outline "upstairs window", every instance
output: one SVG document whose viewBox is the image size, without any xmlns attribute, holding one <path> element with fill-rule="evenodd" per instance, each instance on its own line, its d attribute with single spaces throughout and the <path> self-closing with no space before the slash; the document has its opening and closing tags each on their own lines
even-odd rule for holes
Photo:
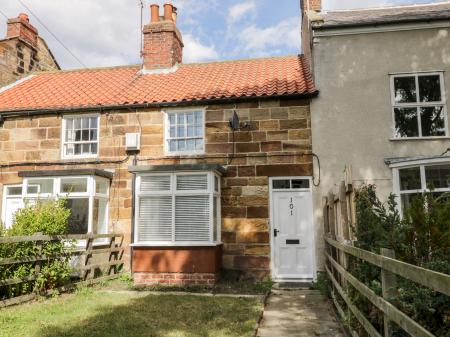
<svg viewBox="0 0 450 337">
<path fill-rule="evenodd" d="M 214 244 L 220 241 L 220 178 L 213 172 L 204 172 L 184 173 L 164 173 L 139 175 L 137 179 L 137 186 L 136 235 L 135 240 L 138 244 L 159 245 L 197 245 Z"/>
<path fill-rule="evenodd" d="M 63 118 L 63 133 L 62 137 L 63 141 L 62 147 L 62 158 L 83 158 L 96 157 L 98 154 L 99 115 L 83 116 L 69 116 Z"/>
<path fill-rule="evenodd" d="M 166 144 L 166 152 L 170 154 L 203 153 L 204 151 L 204 110 L 192 110 L 190 111 L 177 111 L 167 112 L 166 117 L 166 135 L 165 140 Z"/>
<path fill-rule="evenodd" d="M 442 73 L 421 73 L 419 74 L 411 74 L 393 75 L 391 78 L 392 96 L 392 100 L 394 119 L 394 136 L 397 138 L 426 137 L 431 137 L 448 136 L 444 85 Z"/>
</svg>

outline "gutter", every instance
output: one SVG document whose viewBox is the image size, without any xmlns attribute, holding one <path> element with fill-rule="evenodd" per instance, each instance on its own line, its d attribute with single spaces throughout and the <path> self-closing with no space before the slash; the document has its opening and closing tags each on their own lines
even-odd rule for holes
<svg viewBox="0 0 450 337">
<path fill-rule="evenodd" d="M 317 89 L 314 93 L 300 94 L 278 95 L 266 96 L 258 96 L 236 97 L 213 99 L 207 99 L 191 101 L 160 102 L 150 103 L 144 103 L 113 105 L 101 105 L 72 108 L 53 108 L 49 109 L 17 110 L 10 110 L 0 111 L 0 122 L 6 118 L 23 117 L 27 117 L 52 114 L 59 114 L 67 112 L 73 113 L 91 111 L 99 111 L 101 112 L 113 110 L 136 109 L 162 107 L 174 107 L 199 105 L 220 104 L 232 104 L 240 102 L 247 102 L 263 100 L 284 99 L 314 98 L 318 96 L 319 92 Z"/>
<path fill-rule="evenodd" d="M 394 25 L 399 24 L 418 23 L 422 23 L 429 24 L 435 22 L 450 21 L 450 16 L 445 18 L 421 19 L 406 19 L 393 21 L 391 20 L 369 21 L 357 23 L 351 23 L 331 24 L 313 25 L 312 28 L 313 30 L 324 31 L 330 29 L 340 29 L 366 27 L 377 27 L 381 25 Z"/>
</svg>

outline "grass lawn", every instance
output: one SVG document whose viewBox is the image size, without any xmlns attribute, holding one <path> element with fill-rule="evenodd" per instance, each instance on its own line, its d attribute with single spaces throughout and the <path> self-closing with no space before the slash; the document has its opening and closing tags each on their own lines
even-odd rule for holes
<svg viewBox="0 0 450 337">
<path fill-rule="evenodd" d="M 143 293 L 115 292 L 106 292 L 88 288 L 83 288 L 75 293 L 63 295 L 52 299 L 29 303 L 0 310 L 0 337 L 9 337 L 133 337 L 234 337 L 251 336 L 253 329 L 262 306 L 257 298 L 208 297 L 191 295 L 147 295 Z"/>
</svg>

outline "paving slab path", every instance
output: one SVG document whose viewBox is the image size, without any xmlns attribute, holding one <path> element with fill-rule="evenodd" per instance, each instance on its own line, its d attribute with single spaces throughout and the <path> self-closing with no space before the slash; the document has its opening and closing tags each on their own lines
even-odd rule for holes
<svg viewBox="0 0 450 337">
<path fill-rule="evenodd" d="M 313 290 L 274 290 L 269 297 L 257 335 L 259 337 L 344 337 L 340 324 L 337 320 L 330 303 L 319 291 Z"/>
</svg>

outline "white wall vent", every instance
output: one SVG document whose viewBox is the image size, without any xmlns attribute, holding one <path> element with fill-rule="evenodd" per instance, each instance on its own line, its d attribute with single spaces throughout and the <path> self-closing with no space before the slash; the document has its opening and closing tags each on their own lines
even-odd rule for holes
<svg viewBox="0 0 450 337">
<path fill-rule="evenodd" d="M 126 139 L 125 146 L 127 151 L 135 151 L 140 150 L 140 133 L 126 133 Z"/>
</svg>

